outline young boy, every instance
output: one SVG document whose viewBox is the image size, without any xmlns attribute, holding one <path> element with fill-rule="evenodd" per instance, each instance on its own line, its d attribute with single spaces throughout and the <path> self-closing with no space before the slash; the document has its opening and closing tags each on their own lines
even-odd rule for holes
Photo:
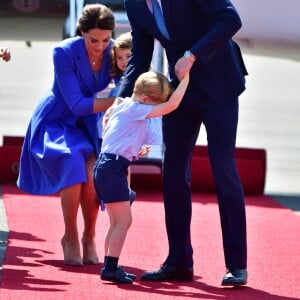
<svg viewBox="0 0 300 300">
<path fill-rule="evenodd" d="M 95 166 L 94 173 L 94 183 L 97 194 L 99 200 L 104 202 L 109 216 L 110 226 L 107 232 L 105 240 L 105 257 L 104 266 L 101 271 L 101 279 L 119 283 L 132 283 L 136 276 L 125 272 L 118 266 L 118 262 L 121 251 L 125 241 L 126 235 L 132 221 L 128 183 L 127 179 L 128 169 L 131 161 L 138 159 L 142 146 L 144 145 L 147 134 L 147 119 L 154 118 L 170 113 L 178 107 L 185 93 L 189 80 L 189 74 L 184 77 L 174 92 L 172 94 L 172 89 L 168 80 L 165 76 L 156 72 L 150 71 L 140 75 L 135 84 L 133 94 L 131 98 L 117 98 L 110 109 L 109 115 L 104 128 L 101 152 Z"/>
</svg>

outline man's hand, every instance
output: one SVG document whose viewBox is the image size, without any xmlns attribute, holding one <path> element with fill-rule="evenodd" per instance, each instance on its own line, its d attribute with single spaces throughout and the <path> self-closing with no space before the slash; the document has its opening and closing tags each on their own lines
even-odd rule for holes
<svg viewBox="0 0 300 300">
<path fill-rule="evenodd" d="M 196 58 L 195 56 L 186 57 L 182 56 L 183 57 L 179 58 L 175 66 L 175 73 L 180 82 L 190 70 L 191 69 Z"/>
</svg>

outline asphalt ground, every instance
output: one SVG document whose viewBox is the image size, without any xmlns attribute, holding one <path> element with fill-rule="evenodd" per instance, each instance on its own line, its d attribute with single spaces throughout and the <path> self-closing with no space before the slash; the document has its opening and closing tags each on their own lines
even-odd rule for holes
<svg viewBox="0 0 300 300">
<path fill-rule="evenodd" d="M 267 166 L 265 190 L 265 194 L 271 196 L 280 203 L 300 214 L 300 107 L 299 103 L 300 91 L 299 79 L 300 75 L 300 44 L 275 44 L 258 41 L 239 41 L 249 73 L 247 80 L 247 88 L 240 98 L 240 106 L 239 125 L 237 139 L 237 147 L 258 148 L 267 149 Z M 0 23 L 1 30 L 0 35 L 1 44 L 10 48 L 12 55 L 11 61 L 6 63 L 0 60 L 0 146 L 3 135 L 24 136 L 30 117 L 40 98 L 52 83 L 53 71 L 51 54 L 53 46 L 61 39 L 62 27 L 62 20 L 36 20 L 28 24 L 27 20 L 22 23 L 1 18 Z M 7 243 L 8 229 L 4 206 L 0 198 L 0 265 L 4 256 Z M 205 130 L 202 128 L 197 144 L 206 144 Z"/>
</svg>

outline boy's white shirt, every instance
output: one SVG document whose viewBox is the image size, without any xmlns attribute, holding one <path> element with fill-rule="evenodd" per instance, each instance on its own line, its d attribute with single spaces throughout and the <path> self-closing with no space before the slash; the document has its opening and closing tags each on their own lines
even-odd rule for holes
<svg viewBox="0 0 300 300">
<path fill-rule="evenodd" d="M 131 161 L 138 159 L 138 154 L 141 148 L 141 146 L 145 144 L 145 140 L 147 133 L 148 121 L 147 116 L 153 108 L 153 105 L 145 104 L 140 103 L 129 98 L 124 98 L 122 102 L 114 108 L 109 117 L 109 120 L 103 132 L 103 138 L 101 152 L 121 155 Z"/>
</svg>

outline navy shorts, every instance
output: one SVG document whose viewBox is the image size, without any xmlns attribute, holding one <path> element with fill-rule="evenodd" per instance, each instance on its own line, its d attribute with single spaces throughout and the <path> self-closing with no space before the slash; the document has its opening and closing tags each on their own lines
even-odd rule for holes
<svg viewBox="0 0 300 300">
<path fill-rule="evenodd" d="M 129 192 L 127 176 L 128 174 L 128 166 L 130 165 L 130 161 L 121 156 L 113 154 L 107 153 L 101 153 L 95 165 L 93 177 L 94 185 L 97 195 L 99 202 L 110 203 L 124 201 L 129 201 Z"/>
</svg>

